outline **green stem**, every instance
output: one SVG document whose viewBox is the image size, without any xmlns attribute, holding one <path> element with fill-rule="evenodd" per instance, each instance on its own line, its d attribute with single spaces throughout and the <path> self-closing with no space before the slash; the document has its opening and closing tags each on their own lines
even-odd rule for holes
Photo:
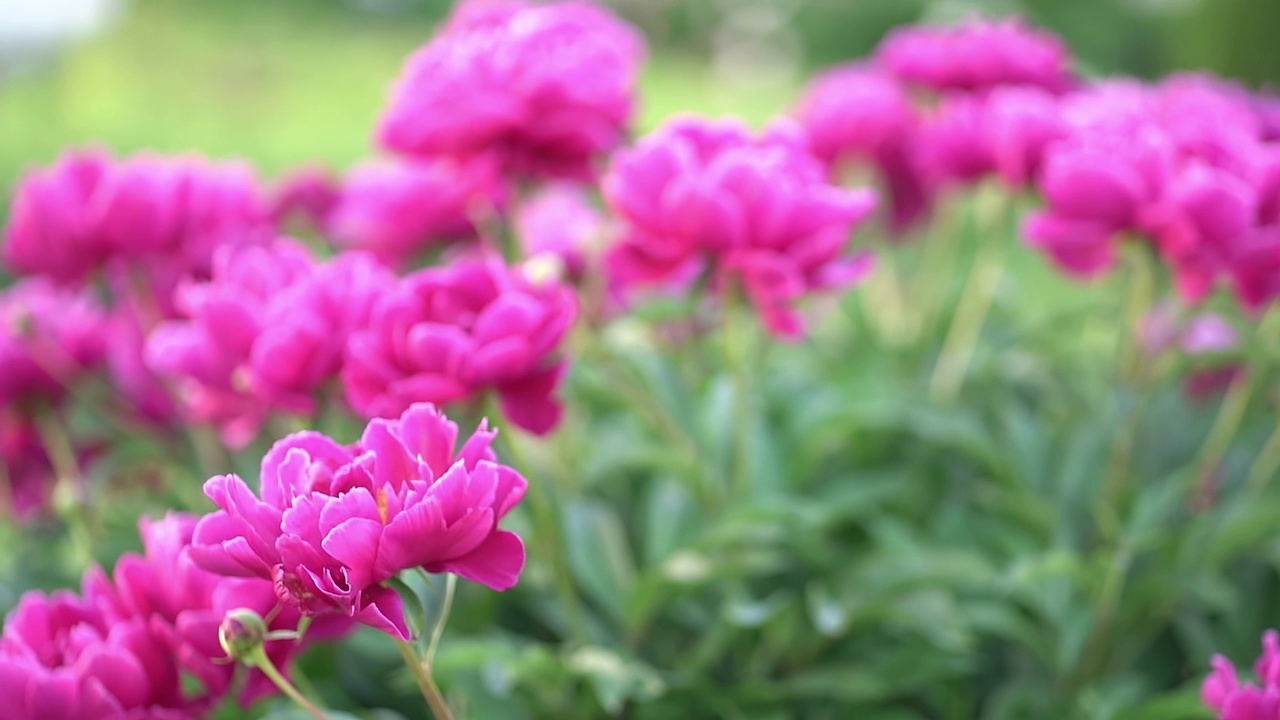
<svg viewBox="0 0 1280 720">
<path fill-rule="evenodd" d="M 1232 381 L 1223 399 L 1213 425 L 1198 455 L 1196 466 L 1197 477 L 1196 496 L 1200 495 L 1206 491 L 1206 486 L 1211 483 L 1217 469 L 1223 460 L 1241 424 L 1252 393 L 1252 377 L 1248 371 L 1241 371 Z"/>
<path fill-rule="evenodd" d="M 55 495 L 60 497 L 54 505 L 67 524 L 72 540 L 72 547 L 77 562 L 86 566 L 93 564 L 97 521 L 91 513 L 92 503 L 85 497 L 86 489 L 74 448 L 54 408 L 46 406 L 39 409 L 34 416 L 35 425 L 55 475 Z"/>
<path fill-rule="evenodd" d="M 1105 537 L 1113 537 L 1119 530 L 1119 518 L 1115 507 L 1127 481 L 1142 412 L 1148 397 L 1144 391 L 1149 375 L 1142 360 L 1139 328 L 1154 301 L 1156 279 L 1152 260 L 1143 247 L 1136 247 L 1129 279 L 1131 289 L 1118 342 L 1118 372 L 1122 385 L 1132 385 L 1139 394 L 1139 405 L 1129 411 L 1123 425 L 1111 447 L 1102 489 L 1095 510 L 1098 526 Z"/>
<path fill-rule="evenodd" d="M 1261 493 L 1280 470 L 1280 421 L 1275 428 L 1249 470 L 1247 477 L 1247 488 L 1250 493 L 1255 494 Z"/>
<path fill-rule="evenodd" d="M 261 670 L 283 693 L 317 720 L 329 720 L 328 716 L 315 704 L 304 695 L 281 674 L 264 651 L 260 647 L 253 659 L 252 666 Z"/>
<path fill-rule="evenodd" d="M 1116 607 L 1120 599 L 1132 558 L 1131 548 L 1125 543 L 1116 548 L 1109 564 L 1102 588 L 1094 620 L 1084 648 L 1080 681 L 1086 682 L 1093 677 L 1106 656 L 1107 641 L 1115 618 Z"/>
<path fill-rule="evenodd" d="M 526 496 L 529 502 L 535 535 L 543 545 L 542 553 L 552 565 L 553 584 L 565 608 L 573 638 L 580 643 L 586 642 L 587 634 L 583 605 L 575 589 L 568 563 L 568 552 L 555 504 L 548 483 L 538 478 L 528 482 L 529 491 Z M 509 426 L 499 433 L 497 439 L 512 464 L 524 473 L 533 467 L 526 462 Z"/>
<path fill-rule="evenodd" d="M 433 663 L 443 632 L 450 614 L 457 586 L 457 576 L 451 573 L 446 577 L 445 593 L 440 613 L 434 623 L 428 647 L 425 654 L 425 663 L 429 666 Z"/>
<path fill-rule="evenodd" d="M 397 646 L 405 662 L 418 685 L 421 692 L 436 720 L 454 720 L 454 717 L 433 678 L 429 667 L 418 657 L 413 645 L 405 641 L 396 639 Z"/>
<path fill-rule="evenodd" d="M 944 302 L 949 289 L 952 265 L 954 266 L 959 244 L 953 232 L 956 214 L 962 206 L 953 199 L 947 199 L 939 209 L 940 219 L 933 224 L 931 231 L 922 239 L 924 246 L 921 259 L 916 269 L 911 296 L 918 310 L 914 327 L 914 334 L 917 339 L 923 337 L 933 324 Z"/>
<path fill-rule="evenodd" d="M 724 357 L 731 376 L 732 390 L 732 411 L 728 481 L 726 489 L 733 498 L 744 498 L 750 495 L 748 480 L 749 459 L 748 455 L 751 412 L 747 409 L 750 401 L 751 370 L 749 365 L 750 347 L 750 333 L 749 320 L 742 318 L 741 304 L 735 301 L 740 295 L 731 292 L 724 313 L 723 325 Z"/>
<path fill-rule="evenodd" d="M 1005 269 L 1005 239 L 1001 225 L 1003 203 L 984 212 L 977 231 L 982 234 L 980 249 L 971 270 L 943 344 L 930 384 L 930 391 L 935 400 L 947 403 L 954 402 L 963 385 Z M 995 204 L 999 200 L 988 200 Z"/>
</svg>

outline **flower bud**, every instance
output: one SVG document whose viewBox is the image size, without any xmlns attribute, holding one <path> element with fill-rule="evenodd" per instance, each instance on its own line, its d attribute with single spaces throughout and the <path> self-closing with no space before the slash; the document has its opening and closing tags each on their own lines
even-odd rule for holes
<svg viewBox="0 0 1280 720">
<path fill-rule="evenodd" d="M 228 612 L 219 626 L 219 639 L 221 646 L 230 658 L 240 661 L 250 660 L 256 653 L 260 652 L 268 631 L 267 625 L 261 616 L 252 610 L 245 608 L 237 608 Z"/>
</svg>

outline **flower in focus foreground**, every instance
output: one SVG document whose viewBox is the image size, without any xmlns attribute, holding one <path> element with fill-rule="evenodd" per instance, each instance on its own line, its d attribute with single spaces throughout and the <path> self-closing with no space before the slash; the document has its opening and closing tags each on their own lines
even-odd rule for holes
<svg viewBox="0 0 1280 720">
<path fill-rule="evenodd" d="M 610 204 L 627 224 L 622 241 L 613 248 L 610 260 L 616 280 L 625 285 L 654 285 L 709 270 L 720 288 L 739 283 L 773 334 L 792 339 L 803 334 L 803 322 L 793 308 L 796 301 L 813 291 L 847 286 L 863 277 L 872 267 L 869 254 L 846 254 L 850 232 L 875 209 L 875 195 L 868 190 L 850 191 L 829 184 L 822 163 L 809 152 L 806 138 L 795 125 L 777 124 L 757 137 L 741 122 L 684 118 L 672 122 L 618 156 L 603 188 Z"/>
<path fill-rule="evenodd" d="M 500 521 L 523 497 L 527 483 L 513 468 L 494 462 L 489 446 L 495 434 L 483 424 L 458 448 L 458 427 L 431 405 L 413 405 L 399 419 L 371 421 L 358 444 L 347 448 L 316 432 L 299 432 L 280 441 L 263 457 L 259 493 L 256 497 L 243 480 L 233 475 L 211 478 L 204 491 L 222 509 L 204 517 L 196 528 L 192 556 L 201 566 L 222 575 L 271 579 L 283 603 L 309 616 L 342 615 L 406 640 L 410 636 L 400 596 L 385 583 L 405 569 L 423 568 L 429 572 L 450 572 L 502 591 L 515 585 L 526 555 L 520 537 L 498 527 Z"/>
<path fill-rule="evenodd" d="M 505 172 L 538 177 L 591 177 L 598 158 L 622 142 L 634 108 L 635 85 L 644 50 L 641 36 L 600 6 L 586 2 L 536 4 L 513 0 L 464 2 L 436 38 L 409 59 L 379 125 L 378 142 L 389 151 L 416 156 L 448 156 L 463 160 L 485 155 L 497 160 Z"/>
<path fill-rule="evenodd" d="M 408 275 L 380 299 L 367 325 L 351 337 L 342 376 L 350 406 L 367 417 L 395 417 L 418 401 L 441 405 L 478 399 L 481 393 L 494 391 L 506 419 L 532 433 L 548 433 L 558 425 L 563 410 L 555 395 L 566 367 L 557 351 L 577 315 L 577 301 L 571 290 L 552 279 L 543 281 L 493 259 L 470 259 Z"/>
</svg>

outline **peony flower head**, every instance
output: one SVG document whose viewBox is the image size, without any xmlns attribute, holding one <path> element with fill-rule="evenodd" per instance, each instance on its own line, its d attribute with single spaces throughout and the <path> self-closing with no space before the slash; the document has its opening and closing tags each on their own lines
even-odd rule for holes
<svg viewBox="0 0 1280 720">
<path fill-rule="evenodd" d="M 365 322 L 377 295 L 392 283 L 392 275 L 371 257 L 356 253 L 343 254 L 320 265 L 303 246 L 282 238 L 270 245 L 241 248 L 227 247 L 220 253 L 212 281 L 184 285 L 176 297 L 185 319 L 164 322 L 149 335 L 145 352 L 149 368 L 176 380 L 179 399 L 193 420 L 218 423 L 226 443 L 239 448 L 251 441 L 267 417 L 275 411 L 307 416 L 316 413 L 318 390 L 340 372 L 347 337 Z"/>
<path fill-rule="evenodd" d="M 824 165 L 808 151 L 807 140 L 797 126 L 779 123 L 757 136 L 739 122 L 681 118 L 671 122 L 617 157 L 603 188 L 610 205 L 626 223 L 623 240 L 610 251 L 616 282 L 637 285 L 656 285 L 710 270 L 720 288 L 738 283 L 759 311 L 767 327 L 779 336 L 793 338 L 803 333 L 803 323 L 793 309 L 796 301 L 812 291 L 845 286 L 860 279 L 870 268 L 869 256 L 846 253 L 850 231 L 873 211 L 876 197 L 868 190 L 850 191 L 830 185 Z"/>
<path fill-rule="evenodd" d="M 920 120 L 905 87 L 895 79 L 873 66 L 856 63 L 836 67 L 818 76 L 809 87 L 795 115 L 808 133 L 812 152 L 827 163 L 837 178 L 843 167 L 864 165 L 873 168 L 881 185 L 888 193 L 891 229 L 899 233 L 925 217 L 932 203 L 932 190 L 921 175 L 914 158 L 913 144 Z"/>
<path fill-rule="evenodd" d="M 357 445 L 347 447 L 315 432 L 296 433 L 278 442 L 263 459 L 258 495 L 237 476 L 218 476 L 206 482 L 205 493 L 222 509 L 204 517 L 196 528 L 192 556 L 201 566 L 222 575 L 271 579 L 282 602 L 308 616 L 340 615 L 406 640 L 410 637 L 400 596 L 385 583 L 402 571 L 418 568 L 437 573 L 450 572 L 502 591 L 514 586 L 525 560 L 521 538 L 498 527 L 501 520 L 523 497 L 527 483 L 514 469 L 494 462 L 489 446 L 495 434 L 483 424 L 459 447 L 457 426 L 431 406 L 418 403 L 396 419 L 371 421 Z"/>
<path fill-rule="evenodd" d="M 250 168 L 241 164 L 215 164 L 197 157 L 168 157 L 145 153 L 119 161 L 100 149 L 71 152 L 48 169 L 29 172 L 18 190 L 4 241 L 4 262 L 17 273 L 46 275 L 61 282 L 81 282 L 109 266 L 141 267 L 145 273 L 158 272 L 164 277 L 185 273 L 207 275 L 215 248 L 224 243 L 243 243 L 262 239 L 269 223 L 266 207 Z"/>
<path fill-rule="evenodd" d="M 540 434 L 555 429 L 564 410 L 555 396 L 566 366 L 557 351 L 577 316 L 577 301 L 571 290 L 555 281 L 532 278 L 520 268 L 509 268 L 496 259 L 471 259 L 409 275 L 377 302 L 367 326 L 352 335 L 342 376 L 350 406 L 367 417 L 395 417 L 416 403 L 425 402 L 442 405 L 478 399 L 483 392 L 495 392 L 506 418 L 523 429 Z"/>
<path fill-rule="evenodd" d="M 284 229 L 290 221 L 296 218 L 312 229 L 324 232 L 328 231 L 330 215 L 342 199 L 341 182 L 322 166 L 303 166 L 289 173 L 277 183 L 270 200 L 270 213 L 273 223 L 279 228 Z"/>
<path fill-rule="evenodd" d="M 219 641 L 219 627 L 228 612 L 243 607 L 270 618 L 269 631 L 296 630 L 302 617 L 294 607 L 280 605 L 271 582 L 267 579 L 222 577 L 197 566 L 191 558 L 190 548 L 198 517 L 172 512 L 161 520 L 140 519 L 139 529 L 144 545 L 144 554 L 126 554 L 117 562 L 111 579 L 114 590 L 109 616 L 148 619 L 152 632 L 162 639 L 183 670 L 198 678 L 209 698 L 218 700 L 230 691 L 236 666 L 227 662 Z M 352 625 L 342 617 L 326 617 L 311 625 L 302 643 L 289 638 L 264 642 L 264 650 L 275 666 L 287 674 L 294 658 L 303 652 L 312 641 L 332 638 L 347 631 Z M 278 691 L 272 682 L 256 668 L 249 674 L 238 699 L 244 706 Z"/>
<path fill-rule="evenodd" d="M 416 156 L 446 156 L 463 159 L 485 156 L 495 159 L 504 172 L 539 177 L 591 177 L 598 159 L 622 141 L 633 113 L 635 88 L 644 48 L 641 36 L 601 6 L 590 2 L 530 3 L 519 0 L 474 0 L 461 4 L 450 21 L 430 43 L 409 58 L 378 128 L 378 142 L 389 151 Z"/>
<path fill-rule="evenodd" d="M 341 246 L 370 252 L 391 267 L 407 267 L 431 246 L 455 240 L 474 238 L 481 232 L 476 222 L 505 205 L 503 182 L 491 162 L 473 161 L 464 163 L 444 159 L 362 165 L 351 171 L 344 181 L 341 200 L 329 215 L 329 229 Z"/>
<path fill-rule="evenodd" d="M 609 231 L 605 217 L 599 209 L 592 205 L 585 189 L 581 186 L 561 183 L 549 185 L 520 206 L 514 220 L 516 233 L 528 259 L 550 258 L 559 263 L 569 278 L 580 279 L 586 271 L 589 255 Z"/>
<path fill-rule="evenodd" d="M 875 63 L 904 82 L 940 92 L 959 91 L 983 91 L 1004 85 L 1023 85 L 1040 87 L 1053 92 L 1064 92 L 1076 82 L 1070 67 L 1071 58 L 1065 44 L 1054 34 L 1031 27 L 1019 19 L 985 19 L 979 18 L 951 27 L 910 26 L 893 31 L 882 42 L 875 55 Z"/>
<path fill-rule="evenodd" d="M 160 720 L 191 720 L 204 715 L 210 704 L 206 698 L 187 699 L 181 693 L 180 668 L 162 636 L 152 630 L 145 616 L 122 617 L 111 614 L 111 587 L 99 571 L 86 576 L 84 598 L 63 590 L 49 595 L 37 592 L 26 593 L 6 619 L 0 643 L 0 699 L 7 717 L 16 720 L 91 720 L 141 718 Z"/>
<path fill-rule="evenodd" d="M 1155 128 L 1143 127 L 1130 132 L 1099 132 L 1078 133 L 1050 147 L 1045 156 L 1038 186 L 1048 207 L 1031 215 L 1024 228 L 1029 243 L 1047 253 L 1070 274 L 1085 278 L 1095 277 L 1113 268 L 1118 256 L 1118 241 L 1123 232 L 1148 232 L 1151 212 L 1161 200 L 1174 172 L 1177 152 L 1166 135 Z"/>
<path fill-rule="evenodd" d="M 59 288 L 40 278 L 29 278 L 0 291 L 0 405 L 9 406 L 20 403 L 57 401 L 76 380 L 102 366 L 109 342 L 104 328 L 105 314 L 87 294 Z"/>
</svg>

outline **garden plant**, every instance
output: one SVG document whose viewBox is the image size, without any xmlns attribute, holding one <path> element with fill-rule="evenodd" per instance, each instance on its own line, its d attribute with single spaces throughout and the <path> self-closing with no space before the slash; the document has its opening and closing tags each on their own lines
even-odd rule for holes
<svg viewBox="0 0 1280 720">
<path fill-rule="evenodd" d="M 0 607 L 0 717 L 27 720 L 242 718 L 560 718 L 1280 720 L 1280 580 L 1280 101 L 1206 73 L 1145 81 L 1080 73 L 1063 41 L 1016 18 L 895 29 L 868 58 L 821 72 L 799 101 L 759 129 L 731 117 L 674 116 L 649 135 L 632 136 L 645 39 L 601 4 L 467 0 L 405 64 L 372 131 L 378 157 L 341 172 L 311 166 L 266 182 L 246 163 L 79 147 L 24 175 L 9 203 L 0 294 Z"/>
</svg>

